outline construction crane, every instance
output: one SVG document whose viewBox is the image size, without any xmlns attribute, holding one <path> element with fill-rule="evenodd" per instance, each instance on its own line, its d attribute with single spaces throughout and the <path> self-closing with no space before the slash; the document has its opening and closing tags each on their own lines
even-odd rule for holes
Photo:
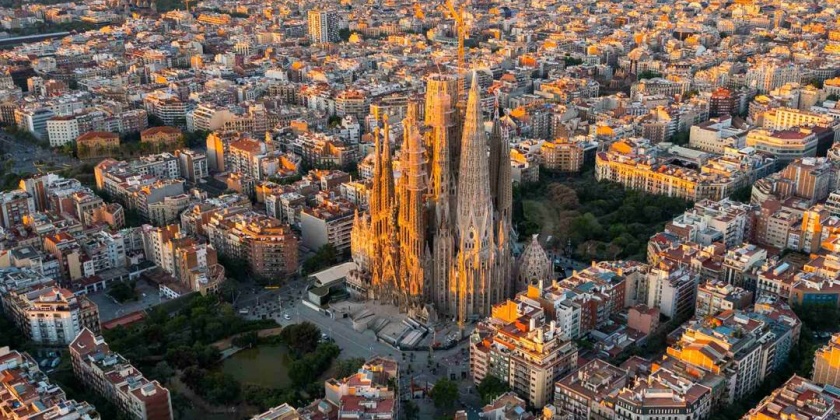
<svg viewBox="0 0 840 420">
<path fill-rule="evenodd" d="M 446 0 L 445 7 L 439 6 L 442 11 L 450 14 L 456 26 L 456 33 L 458 45 L 457 58 L 457 68 L 458 81 L 457 90 L 459 103 L 463 98 L 464 90 L 462 86 L 462 80 L 464 80 L 465 62 L 465 47 L 464 43 L 466 38 L 467 28 L 465 22 L 465 8 L 462 3 L 456 10 L 453 0 Z"/>
</svg>

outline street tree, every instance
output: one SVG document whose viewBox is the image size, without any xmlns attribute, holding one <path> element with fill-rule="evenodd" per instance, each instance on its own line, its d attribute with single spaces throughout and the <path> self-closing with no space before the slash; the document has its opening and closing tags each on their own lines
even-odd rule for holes
<svg viewBox="0 0 840 420">
<path fill-rule="evenodd" d="M 452 408 L 458 397 L 458 387 L 456 383 L 448 379 L 440 379 L 434 386 L 430 392 L 430 395 L 434 403 L 435 407 L 445 409 Z"/>
</svg>

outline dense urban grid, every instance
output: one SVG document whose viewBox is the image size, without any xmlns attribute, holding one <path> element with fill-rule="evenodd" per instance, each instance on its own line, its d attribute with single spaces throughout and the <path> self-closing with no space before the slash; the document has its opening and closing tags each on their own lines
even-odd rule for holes
<svg viewBox="0 0 840 420">
<path fill-rule="evenodd" d="M 840 142 L 840 0 L 661 1 L 477 0 L 414 1 L 93 0 L 82 2 L 0 1 L 0 420 L 204 419 L 307 420 L 467 419 L 514 420 L 840 420 Z"/>
</svg>

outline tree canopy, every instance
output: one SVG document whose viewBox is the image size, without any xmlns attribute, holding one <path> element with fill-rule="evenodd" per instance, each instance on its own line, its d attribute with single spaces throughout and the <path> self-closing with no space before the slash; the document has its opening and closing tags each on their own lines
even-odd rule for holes
<svg viewBox="0 0 840 420">
<path fill-rule="evenodd" d="M 449 408 L 453 407 L 458 397 L 458 387 L 456 383 L 448 379 L 440 379 L 434 386 L 430 392 L 430 395 L 436 408 Z"/>
<path fill-rule="evenodd" d="M 477 390 L 484 404 L 489 404 L 500 395 L 508 391 L 509 391 L 509 385 L 493 375 L 488 375 L 477 385 Z"/>
<path fill-rule="evenodd" d="M 321 332 L 319 328 L 312 323 L 308 322 L 302 322 L 304 323 L 294 324 L 284 328 L 281 332 L 280 339 L 296 356 L 301 357 L 314 351 L 317 347 L 321 338 Z"/>
</svg>

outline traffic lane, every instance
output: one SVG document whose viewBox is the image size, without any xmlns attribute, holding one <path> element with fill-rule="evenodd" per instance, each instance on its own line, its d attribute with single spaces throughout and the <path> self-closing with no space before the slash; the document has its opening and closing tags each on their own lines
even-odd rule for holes
<svg viewBox="0 0 840 420">
<path fill-rule="evenodd" d="M 331 334 L 331 338 L 335 339 L 336 344 L 344 350 L 353 349 L 345 356 L 352 357 L 356 357 L 369 358 L 376 355 L 394 357 L 393 355 L 400 352 L 388 346 L 367 335 L 355 331 L 348 325 L 344 325 L 337 320 L 333 320 L 305 305 L 298 304 L 295 313 L 301 321 L 308 321 L 318 326 L 324 333 Z"/>
</svg>

